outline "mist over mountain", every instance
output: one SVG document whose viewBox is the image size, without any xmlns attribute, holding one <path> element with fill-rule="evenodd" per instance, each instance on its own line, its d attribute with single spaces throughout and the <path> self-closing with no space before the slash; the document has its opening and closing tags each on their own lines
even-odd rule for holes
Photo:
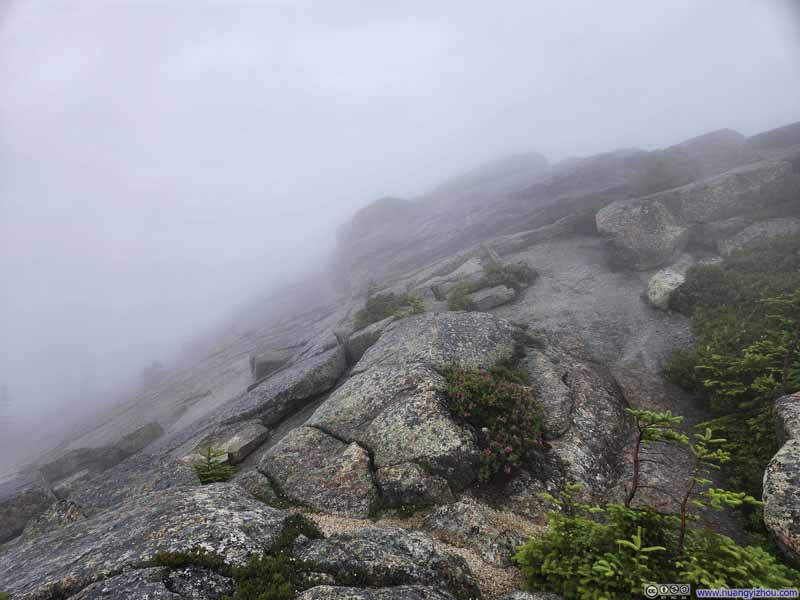
<svg viewBox="0 0 800 600">
<path fill-rule="evenodd" d="M 713 523 L 709 539 L 660 520 L 652 544 L 666 547 L 662 576 L 678 578 L 677 561 L 700 546 L 753 548 L 771 586 L 792 585 L 800 549 L 796 527 L 800 372 L 796 336 L 796 250 L 800 229 L 800 11 L 794 2 L 623 2 L 509 3 L 500 8 L 460 3 L 258 2 L 9 2 L 0 5 L 0 507 L 0 590 L 17 598 L 173 597 L 220 598 L 246 598 L 244 566 L 285 556 L 319 568 L 291 574 L 287 598 L 495 598 L 540 583 L 538 552 L 553 551 L 559 532 L 541 492 L 563 498 L 580 486 L 581 502 L 684 517 L 671 487 L 701 479 L 697 489 L 738 489 L 721 513 L 689 515 Z M 691 440 L 697 424 L 712 421 L 727 438 L 728 464 L 710 479 L 699 478 L 687 443 L 655 445 L 660 465 L 639 468 L 637 433 L 648 419 Z M 588 598 L 566 586 L 540 588 L 567 598 Z M 657 420 L 664 410 L 685 417 L 679 424 Z M 529 564 L 511 559 L 525 545 Z M 607 533 L 630 539 L 636 527 Z M 212 562 L 194 553 L 201 541 Z M 295 531 L 295 511 L 308 521 Z"/>
</svg>

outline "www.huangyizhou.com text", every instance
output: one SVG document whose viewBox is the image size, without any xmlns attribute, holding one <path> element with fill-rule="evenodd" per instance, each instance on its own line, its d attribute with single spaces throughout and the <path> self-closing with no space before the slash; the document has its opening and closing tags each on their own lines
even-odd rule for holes
<svg viewBox="0 0 800 600">
<path fill-rule="evenodd" d="M 745 599 L 768 598 L 796 598 L 800 597 L 800 592 L 797 588 L 774 589 L 755 588 L 745 589 L 708 589 L 698 588 L 695 592 L 697 598 L 736 598 Z"/>
</svg>

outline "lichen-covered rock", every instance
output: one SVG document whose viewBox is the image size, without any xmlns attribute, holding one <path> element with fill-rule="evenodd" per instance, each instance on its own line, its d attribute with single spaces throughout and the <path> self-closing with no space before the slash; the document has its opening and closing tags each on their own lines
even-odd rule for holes
<svg viewBox="0 0 800 600">
<path fill-rule="evenodd" d="M 340 585 L 356 585 L 360 587 L 378 587 L 417 584 L 431 586 L 448 591 L 458 598 L 478 598 L 480 594 L 469 567 L 463 558 L 439 546 L 424 534 L 396 528 L 368 527 L 351 532 L 334 535 L 326 539 L 298 541 L 294 549 L 297 558 L 313 566 L 314 570 L 330 573 Z"/>
<path fill-rule="evenodd" d="M 192 567 L 174 570 L 156 567 L 130 571 L 90 585 L 69 599 L 73 600 L 104 600 L 113 599 L 136 600 L 178 600 L 182 599 L 203 600 L 221 600 L 235 592 L 235 584 L 231 579 L 206 570 Z"/>
<path fill-rule="evenodd" d="M 776 423 L 776 429 L 779 443 L 783 444 L 790 439 L 800 439 L 800 393 L 780 397 L 775 403 L 774 412 Z"/>
<path fill-rule="evenodd" d="M 22 538 L 29 539 L 38 536 L 53 530 L 62 528 L 70 524 L 85 518 L 80 506 L 73 502 L 68 500 L 59 500 L 52 505 L 42 514 L 28 522 L 22 534 Z"/>
<path fill-rule="evenodd" d="M 764 513 L 764 523 L 777 543 L 789 558 L 800 565 L 800 496 L 798 492 L 800 488 L 800 439 L 789 439 L 771 460 L 765 472 L 763 489 Z"/>
<path fill-rule="evenodd" d="M 453 496 L 447 481 L 443 478 L 426 473 L 419 465 L 411 463 L 385 467 L 378 470 L 375 475 L 376 482 L 381 492 L 381 502 L 384 507 L 420 506 L 453 502 Z"/>
<path fill-rule="evenodd" d="M 281 491 L 289 500 L 307 505 L 321 511 L 363 518 L 369 516 L 376 507 L 379 493 L 374 482 L 368 453 L 355 442 L 345 443 L 313 427 L 300 427 L 290 432 L 263 457 L 258 469 L 279 485 Z"/>
<path fill-rule="evenodd" d="M 502 285 L 480 290 L 471 294 L 471 301 L 473 309 L 477 311 L 487 311 L 512 301 L 516 296 L 516 291 L 512 288 Z"/>
<path fill-rule="evenodd" d="M 200 487 L 176 488 L 140 495 L 121 505 L 31 540 L 17 540 L 8 546 L 0 563 L 0 588 L 21 599 L 29 600 L 49 598 L 57 589 L 67 597 L 96 582 L 152 559 L 159 552 L 190 552 L 201 548 L 220 557 L 229 565 L 242 565 L 252 554 L 270 549 L 283 533 L 288 515 L 284 512 L 270 508 L 242 493 L 239 487 L 231 484 L 214 484 Z"/>
<path fill-rule="evenodd" d="M 83 514 L 90 515 L 128 501 L 135 496 L 176 487 L 182 487 L 200 485 L 199 480 L 191 467 L 182 463 L 147 454 L 140 453 L 101 473 L 88 475 L 71 481 L 69 485 L 62 485 L 58 490 L 59 497 L 68 499 L 80 506 Z"/>
<path fill-rule="evenodd" d="M 793 218 L 777 218 L 753 223 L 745 228 L 732 237 L 722 240 L 718 244 L 719 252 L 723 255 L 727 255 L 751 242 L 777 236 L 794 234 L 800 231 L 800 220 Z"/>
<path fill-rule="evenodd" d="M 455 546 L 472 549 L 488 563 L 497 566 L 506 567 L 511 565 L 511 558 L 515 553 L 517 548 L 525 542 L 527 535 L 517 527 L 512 526 L 496 511 L 469 498 L 463 498 L 459 502 L 440 507 L 426 516 L 423 522 L 423 529 L 435 537 Z"/>
<path fill-rule="evenodd" d="M 452 595 L 429 586 L 400 586 L 385 588 L 369 589 L 350 587 L 339 587 L 324 585 L 309 589 L 298 596 L 298 600 L 452 600 Z"/>
<path fill-rule="evenodd" d="M 21 534 L 28 522 L 32 519 L 42 514 L 55 502 L 56 498 L 40 474 L 30 474 L 28 475 L 21 475 L 0 483 L 0 543 L 3 543 Z"/>
<path fill-rule="evenodd" d="M 695 263 L 690 255 L 684 255 L 674 264 L 658 271 L 649 280 L 646 292 L 646 297 L 650 304 L 656 308 L 664 310 L 668 308 L 670 298 L 673 292 L 679 288 L 685 281 L 687 271 Z"/>
<path fill-rule="evenodd" d="M 800 177 L 791 161 L 773 160 L 750 164 L 701 181 L 636 199 L 618 200 L 601 209 L 595 217 L 598 232 L 608 238 L 615 250 L 615 259 L 618 264 L 637 270 L 647 270 L 669 264 L 683 251 L 689 240 L 690 229 L 696 229 L 700 224 L 718 221 L 733 217 L 747 217 L 759 212 L 780 211 L 800 190 Z"/>
</svg>

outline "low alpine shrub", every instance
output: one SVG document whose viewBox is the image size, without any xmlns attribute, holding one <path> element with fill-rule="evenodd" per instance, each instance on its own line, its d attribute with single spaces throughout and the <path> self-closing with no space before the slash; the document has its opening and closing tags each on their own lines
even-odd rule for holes
<svg viewBox="0 0 800 600">
<path fill-rule="evenodd" d="M 534 280 L 536 276 L 536 272 L 528 265 L 522 262 L 511 264 L 503 264 L 496 261 L 490 261 L 483 265 L 484 279 L 482 287 L 492 287 L 503 285 L 514 289 L 518 291 L 530 285 Z"/>
<path fill-rule="evenodd" d="M 391 316 L 402 317 L 423 313 L 425 309 L 422 299 L 413 293 L 399 294 L 389 293 L 377 294 L 371 289 L 368 293 L 367 300 L 364 308 L 356 312 L 354 319 L 354 329 L 359 330 Z"/>
<path fill-rule="evenodd" d="M 534 400 L 532 390 L 518 381 L 509 378 L 510 370 L 461 369 L 451 368 L 444 373 L 448 384 L 448 406 L 451 413 L 456 419 L 471 426 L 476 432 L 481 453 L 481 465 L 478 478 L 484 483 L 499 473 L 510 474 L 515 468 L 523 468 L 539 461 L 542 453 L 541 417 Z"/>
<path fill-rule="evenodd" d="M 460 282 L 451 288 L 447 295 L 447 306 L 449 311 L 470 311 L 473 307 L 471 293 L 473 291 L 473 287 L 470 282 L 465 280 Z"/>
</svg>

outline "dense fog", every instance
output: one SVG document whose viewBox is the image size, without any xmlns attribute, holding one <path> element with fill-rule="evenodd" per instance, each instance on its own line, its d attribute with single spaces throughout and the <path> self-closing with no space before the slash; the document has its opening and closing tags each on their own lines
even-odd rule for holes
<svg viewBox="0 0 800 600">
<path fill-rule="evenodd" d="M 465 3 L 461 2 L 162 1 L 132 0 L 0 1 L 0 383 L 3 387 L 0 445 L 16 446 L 41 437 L 78 407 L 109 404 L 154 360 L 169 366 L 183 347 L 224 320 L 242 303 L 325 267 L 334 247 L 336 227 L 369 201 L 388 194 L 412 197 L 461 172 L 504 155 L 535 149 L 552 161 L 624 147 L 659 148 L 717 128 L 729 127 L 748 135 L 800 119 L 800 14 L 794 1 L 698 0 Z"/>
</svg>

